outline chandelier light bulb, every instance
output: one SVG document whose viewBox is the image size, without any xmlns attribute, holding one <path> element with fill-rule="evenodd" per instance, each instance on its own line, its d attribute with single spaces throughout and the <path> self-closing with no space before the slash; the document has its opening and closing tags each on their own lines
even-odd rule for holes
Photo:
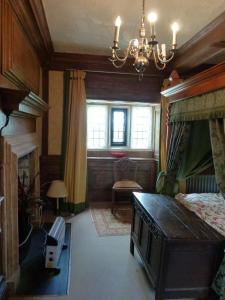
<svg viewBox="0 0 225 300">
<path fill-rule="evenodd" d="M 114 37 L 114 41 L 117 45 L 118 47 L 119 40 L 119 36 L 121 23 L 121 19 L 120 16 L 118 16 L 115 21 L 115 26 Z"/>
<path fill-rule="evenodd" d="M 172 31 L 177 33 L 179 30 L 179 24 L 176 22 L 174 22 L 171 26 Z"/>
<path fill-rule="evenodd" d="M 171 27 L 173 33 L 172 38 L 172 45 L 176 45 L 177 32 L 179 31 L 179 26 L 177 22 L 174 22 Z"/>
<path fill-rule="evenodd" d="M 154 12 L 150 12 L 148 16 L 148 19 L 150 23 L 155 23 L 157 21 L 158 17 L 156 13 Z"/>
<path fill-rule="evenodd" d="M 138 39 L 135 39 L 133 43 L 134 47 L 138 48 L 139 44 L 139 43 Z"/>
<path fill-rule="evenodd" d="M 122 22 L 120 16 L 117 16 L 116 20 L 115 21 L 115 25 L 116 27 L 120 27 Z"/>
</svg>

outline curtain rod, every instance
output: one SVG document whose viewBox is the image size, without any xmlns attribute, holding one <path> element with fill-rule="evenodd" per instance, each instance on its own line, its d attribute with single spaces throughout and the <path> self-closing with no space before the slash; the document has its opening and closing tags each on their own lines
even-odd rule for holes
<svg viewBox="0 0 225 300">
<path fill-rule="evenodd" d="M 91 70 L 85 69 L 83 69 L 79 71 L 83 71 L 88 73 L 92 73 L 107 74 L 111 74 L 126 75 L 130 75 L 136 77 L 140 76 L 139 75 L 138 73 L 120 72 L 106 71 Z M 163 77 L 157 74 L 144 74 L 144 78 L 146 77 L 150 78 L 151 77 L 158 77 L 156 78 Z M 74 69 L 68 69 L 70 70 L 66 70 L 69 71 L 74 71 Z M 75 79 L 72 77 L 70 77 L 70 79 Z"/>
</svg>

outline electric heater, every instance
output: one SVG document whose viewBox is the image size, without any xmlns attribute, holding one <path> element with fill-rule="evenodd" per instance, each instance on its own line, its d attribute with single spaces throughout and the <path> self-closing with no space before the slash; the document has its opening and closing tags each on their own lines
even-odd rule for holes
<svg viewBox="0 0 225 300">
<path fill-rule="evenodd" d="M 65 245 L 64 243 L 65 235 L 65 220 L 61 217 L 57 217 L 54 222 L 47 236 L 46 245 L 45 268 L 49 268 L 58 269 L 58 264 L 61 253 L 62 250 Z"/>
</svg>

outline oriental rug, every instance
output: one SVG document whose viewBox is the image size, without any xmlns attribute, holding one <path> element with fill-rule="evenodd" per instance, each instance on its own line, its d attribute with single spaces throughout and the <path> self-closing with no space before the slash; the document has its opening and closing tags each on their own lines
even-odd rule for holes
<svg viewBox="0 0 225 300">
<path fill-rule="evenodd" d="M 91 213 L 92 219 L 96 229 L 97 233 L 100 237 L 107 236 L 112 236 L 129 235 L 131 231 L 132 210 L 130 206 L 118 208 L 113 216 L 112 212 L 111 214 L 111 209 L 107 207 L 101 207 L 101 205 L 97 205 L 92 206 L 91 204 Z"/>
</svg>

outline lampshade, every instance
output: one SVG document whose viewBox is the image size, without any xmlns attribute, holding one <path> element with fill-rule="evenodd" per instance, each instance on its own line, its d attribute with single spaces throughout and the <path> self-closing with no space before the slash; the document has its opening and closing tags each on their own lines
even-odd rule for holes
<svg viewBox="0 0 225 300">
<path fill-rule="evenodd" d="M 48 197 L 53 198 L 63 198 L 68 196 L 68 194 L 64 181 L 58 180 L 53 180 L 48 190 L 47 195 Z"/>
</svg>

